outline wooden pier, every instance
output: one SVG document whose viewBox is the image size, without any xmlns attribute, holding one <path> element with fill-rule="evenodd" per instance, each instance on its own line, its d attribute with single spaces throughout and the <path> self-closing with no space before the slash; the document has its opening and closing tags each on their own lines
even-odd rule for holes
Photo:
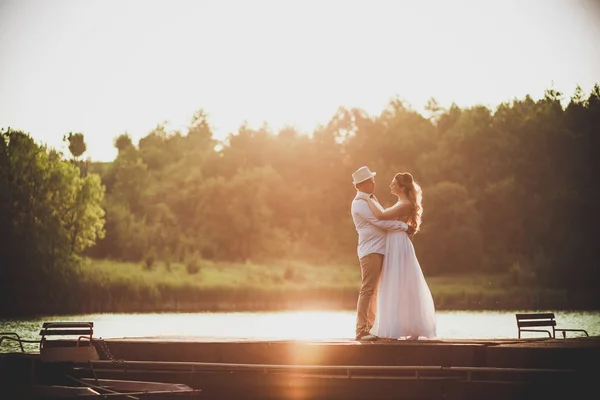
<svg viewBox="0 0 600 400">
<path fill-rule="evenodd" d="M 308 341 L 205 338 L 183 337 L 142 337 L 122 339 L 105 339 L 106 343 L 114 358 L 132 361 L 175 361 L 254 364 L 323 365 L 402 365 L 516 368 L 591 369 L 600 367 L 600 337 L 556 339 L 543 338 L 484 340 L 420 340 L 416 341 L 396 340 L 381 340 L 370 342 L 361 342 L 344 339 L 336 340 Z M 99 348 L 99 355 L 104 356 L 103 351 Z"/>
<path fill-rule="evenodd" d="M 349 340 L 307 341 L 171 337 L 117 338 L 93 341 L 101 360 L 67 366 L 71 375 L 78 379 L 120 379 L 180 383 L 201 390 L 201 399 L 296 399 L 330 400 L 439 399 L 548 399 L 583 398 L 588 391 L 595 392 L 600 375 L 600 337 L 556 339 L 470 340 L 439 340 L 358 342 Z M 56 367 L 43 366 L 37 359 L 35 367 L 39 374 L 56 374 Z M 9 365 L 9 357 L 5 356 L 2 365 Z"/>
</svg>

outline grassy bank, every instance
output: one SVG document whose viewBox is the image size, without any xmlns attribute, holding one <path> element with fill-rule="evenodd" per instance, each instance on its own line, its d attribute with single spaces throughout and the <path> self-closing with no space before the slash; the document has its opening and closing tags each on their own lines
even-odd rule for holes
<svg viewBox="0 0 600 400">
<path fill-rule="evenodd" d="M 156 263 L 149 268 L 141 263 L 125 263 L 106 260 L 90 260 L 82 266 L 80 285 L 74 298 L 78 299 L 73 312 L 121 312 L 222 311 L 304 309 L 324 308 L 329 309 L 354 309 L 360 282 L 360 272 L 357 265 L 314 265 L 287 261 L 265 264 L 200 261 L 193 265 Z M 459 275 L 427 277 L 437 309 L 580 309 L 593 308 L 593 294 L 579 293 L 569 293 L 565 291 L 519 286 L 514 283 L 509 275 Z"/>
</svg>

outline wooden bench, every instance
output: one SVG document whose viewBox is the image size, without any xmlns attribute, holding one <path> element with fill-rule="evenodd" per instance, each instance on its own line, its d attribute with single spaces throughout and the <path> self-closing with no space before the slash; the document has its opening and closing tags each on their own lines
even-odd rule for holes
<svg viewBox="0 0 600 400">
<path fill-rule="evenodd" d="M 566 338 L 566 332 L 583 332 L 587 336 L 589 336 L 586 330 L 582 329 L 562 328 L 557 328 L 556 326 L 555 313 L 517 313 L 516 318 L 518 330 L 518 337 L 521 338 L 521 332 L 540 332 L 547 333 L 550 338 L 556 338 L 556 332 L 562 332 L 563 338 Z M 539 329 L 545 327 L 549 329 Z M 531 329 L 536 328 L 538 329 Z"/>
<path fill-rule="evenodd" d="M 40 343 L 40 354 L 43 362 L 63 362 L 67 361 L 74 362 L 86 362 L 92 360 L 98 360 L 99 356 L 93 344 L 93 322 L 44 322 L 39 333 L 42 337 Z M 48 336 L 78 336 L 75 346 L 53 345 L 54 340 L 48 341 Z M 87 345 L 81 345 L 81 339 L 88 339 Z"/>
<path fill-rule="evenodd" d="M 80 340 L 83 337 L 87 337 L 91 342 L 93 334 L 93 322 L 44 322 L 39 333 L 42 337 L 43 342 L 46 336 L 67 336 L 78 335 Z"/>
</svg>

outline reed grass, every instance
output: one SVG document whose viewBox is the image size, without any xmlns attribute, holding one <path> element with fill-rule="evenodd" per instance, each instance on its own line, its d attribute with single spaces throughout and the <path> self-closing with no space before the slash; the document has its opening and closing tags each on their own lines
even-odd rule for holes
<svg viewBox="0 0 600 400">
<path fill-rule="evenodd" d="M 96 281 L 102 285 L 123 284 L 135 287 L 142 285 L 153 287 L 161 286 L 178 287 L 190 287 L 207 290 L 212 289 L 257 289 L 265 291 L 288 289 L 311 289 L 320 288 L 343 289 L 356 289 L 360 282 L 360 271 L 357 266 L 337 265 L 314 265 L 301 262 L 285 261 L 267 264 L 218 262 L 206 260 L 198 261 L 199 271 L 194 274 L 187 273 L 186 265 L 179 263 L 171 263 L 168 268 L 164 262 L 158 262 L 151 269 L 147 269 L 142 263 L 131 263 L 106 260 L 89 260 L 81 267 L 81 276 L 84 281 Z"/>
<path fill-rule="evenodd" d="M 189 273 L 186 264 L 156 262 L 149 268 L 144 263 L 130 263 L 107 260 L 87 260 L 81 268 L 78 292 L 72 298 L 78 299 L 78 304 L 71 304 L 70 308 L 78 312 L 130 312 L 217 311 L 232 310 L 236 311 L 321 308 L 334 309 L 351 309 L 355 308 L 360 282 L 360 270 L 358 265 L 336 264 L 315 265 L 296 261 L 284 261 L 261 264 L 249 262 L 238 263 L 195 260 L 196 273 Z M 520 309 L 553 308 L 569 309 L 578 300 L 569 297 L 564 291 L 513 285 L 509 274 L 486 274 L 482 273 L 426 277 L 438 309 Z"/>
</svg>

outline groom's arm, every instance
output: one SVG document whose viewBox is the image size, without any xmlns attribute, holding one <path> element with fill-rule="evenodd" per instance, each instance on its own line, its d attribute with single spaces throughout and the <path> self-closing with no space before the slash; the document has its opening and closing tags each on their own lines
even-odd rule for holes
<svg viewBox="0 0 600 400">
<path fill-rule="evenodd" d="M 404 221 L 390 220 L 379 220 L 375 217 L 366 201 L 362 200 L 363 201 L 356 201 L 354 207 L 354 211 L 361 217 L 373 225 L 386 230 L 391 231 L 395 231 L 400 230 L 405 231 L 408 229 L 408 225 Z"/>
</svg>

